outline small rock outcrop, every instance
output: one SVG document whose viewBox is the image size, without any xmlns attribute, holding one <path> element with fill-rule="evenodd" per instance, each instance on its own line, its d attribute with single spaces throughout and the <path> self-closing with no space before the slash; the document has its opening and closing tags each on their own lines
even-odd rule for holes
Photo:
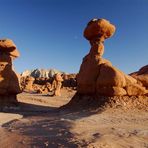
<svg viewBox="0 0 148 148">
<path fill-rule="evenodd" d="M 33 77 L 29 76 L 28 75 L 25 79 L 25 84 L 23 90 L 26 91 L 33 91 L 34 90 L 33 87 L 33 83 L 35 79 Z"/>
<path fill-rule="evenodd" d="M 17 102 L 17 100 L 16 95 L 21 92 L 20 85 L 19 87 L 19 82 L 18 78 L 16 74 L 13 70 L 13 65 L 12 63 L 15 58 L 19 57 L 20 54 L 12 40 L 8 39 L 1 39 L 0 42 L 0 106 L 7 105 L 16 104 Z"/>
<path fill-rule="evenodd" d="M 42 94 L 48 94 L 51 90 L 51 84 L 48 82 L 47 81 L 45 85 L 38 85 L 34 84 L 33 87 L 34 85 L 34 89 L 37 93 Z"/>
<path fill-rule="evenodd" d="M 130 75 L 137 80 L 139 84 L 147 88 L 148 90 L 148 65 L 144 66 L 143 67 L 139 69 L 140 70 L 131 74 Z"/>
<path fill-rule="evenodd" d="M 56 73 L 53 77 L 48 77 L 50 78 L 44 77 L 35 78 L 31 76 L 20 76 L 20 82 L 21 90 L 27 92 L 34 92 L 42 94 L 54 94 L 55 86 L 57 85 L 56 82 L 55 77 Z M 70 91 L 75 90 L 76 90 L 77 86 L 76 77 L 78 75 L 74 74 L 62 74 L 62 76 L 59 72 L 58 74 L 60 74 L 61 80 L 61 87 L 62 85 L 61 89 L 65 89 Z M 55 85 L 52 85 L 53 84 Z"/>
<path fill-rule="evenodd" d="M 56 73 L 52 84 L 51 89 L 52 90 L 54 91 L 54 95 L 57 96 L 61 96 L 61 90 L 63 78 L 62 78 L 61 74 L 57 73 L 57 75 Z"/>
</svg>

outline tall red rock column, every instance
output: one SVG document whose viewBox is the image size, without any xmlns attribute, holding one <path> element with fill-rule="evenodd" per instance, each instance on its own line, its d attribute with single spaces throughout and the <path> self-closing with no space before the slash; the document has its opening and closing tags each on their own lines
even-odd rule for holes
<svg viewBox="0 0 148 148">
<path fill-rule="evenodd" d="M 111 62 L 103 58 L 102 57 L 102 56 L 104 52 L 104 42 L 105 40 L 113 35 L 115 31 L 115 26 L 108 21 L 104 19 L 94 19 L 89 22 L 84 31 L 84 37 L 88 40 L 89 40 L 91 47 L 90 52 L 83 59 L 83 61 L 81 65 L 80 70 L 77 77 L 77 82 L 78 86 L 77 88 L 78 94 L 97 94 L 107 96 L 119 96 L 130 95 L 128 96 L 137 95 L 142 95 L 146 94 L 146 89 L 138 84 L 136 79 L 135 79 L 130 76 L 125 74 L 121 71 L 112 65 Z"/>
<path fill-rule="evenodd" d="M 13 66 L 12 63 L 15 58 L 19 57 L 19 53 L 15 45 L 12 40 L 8 39 L 1 39 L 0 42 L 0 106 L 16 104 L 17 102 L 17 100 L 16 95 L 21 92 L 19 84 L 19 82 L 18 78 L 16 74 L 13 70 Z"/>
</svg>

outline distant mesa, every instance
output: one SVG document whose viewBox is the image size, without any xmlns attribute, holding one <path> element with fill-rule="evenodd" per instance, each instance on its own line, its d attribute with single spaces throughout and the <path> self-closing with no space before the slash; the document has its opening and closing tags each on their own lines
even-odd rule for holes
<svg viewBox="0 0 148 148">
<path fill-rule="evenodd" d="M 148 90 L 146 90 L 147 80 L 147 75 L 146 78 L 142 78 L 144 77 L 137 74 L 136 75 L 132 77 L 128 75 L 127 75 L 120 70 L 118 68 L 114 67 L 110 61 L 103 58 L 102 58 L 104 51 L 104 42 L 105 40 L 113 35 L 115 31 L 115 26 L 108 21 L 104 19 L 94 19 L 89 22 L 84 30 L 84 37 L 88 40 L 89 40 L 91 47 L 89 52 L 83 59 L 79 72 L 77 76 L 77 93 L 69 103 L 68 105 L 71 105 L 78 106 L 73 104 L 77 103 L 75 102 L 85 101 L 82 103 L 87 104 L 88 100 L 85 98 L 89 98 L 89 102 L 92 99 L 96 101 L 98 97 L 98 102 L 101 104 L 106 102 L 110 100 L 111 101 L 112 96 L 113 98 L 113 102 L 119 101 L 118 102 L 124 101 L 125 105 L 127 100 L 130 100 L 130 96 L 142 96 L 147 94 Z M 145 71 L 146 67 L 141 69 L 141 71 Z M 105 96 L 103 102 L 102 97 L 98 96 Z M 129 99 L 124 99 L 125 97 L 124 96 L 129 97 Z M 140 79 L 143 85 L 139 84 Z M 116 98 L 116 95 L 118 99 L 114 99 Z"/>
<path fill-rule="evenodd" d="M 13 67 L 12 63 L 15 58 L 19 57 L 19 52 L 16 47 L 13 41 L 9 39 L 1 39 L 0 42 L 0 107 L 3 106 L 7 106 L 17 104 L 17 100 L 16 95 L 21 92 L 21 90 L 19 84 L 19 80 L 17 74 L 13 71 Z"/>
<path fill-rule="evenodd" d="M 63 74 L 65 73 L 55 69 L 35 69 L 33 70 L 26 70 L 23 72 L 22 72 L 21 76 L 25 76 L 23 77 L 30 76 L 36 78 L 43 78 L 41 77 L 45 78 L 49 78 L 52 77 L 56 74 L 58 73 Z"/>
</svg>

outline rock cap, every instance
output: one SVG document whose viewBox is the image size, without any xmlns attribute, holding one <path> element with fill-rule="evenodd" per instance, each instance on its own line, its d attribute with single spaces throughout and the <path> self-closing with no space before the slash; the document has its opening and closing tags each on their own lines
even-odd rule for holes
<svg viewBox="0 0 148 148">
<path fill-rule="evenodd" d="M 5 53 L 10 55 L 11 56 L 15 58 L 20 56 L 20 54 L 16 46 L 12 40 L 10 39 L 0 39 L 0 50 L 1 52 L 5 52 Z"/>
<path fill-rule="evenodd" d="M 114 34 L 115 30 L 115 26 L 108 21 L 109 20 L 103 19 L 92 19 L 87 25 L 87 26 L 84 31 L 84 37 L 88 40 L 92 40 L 98 38 L 102 40 L 103 41 L 108 38 L 112 36 Z"/>
</svg>

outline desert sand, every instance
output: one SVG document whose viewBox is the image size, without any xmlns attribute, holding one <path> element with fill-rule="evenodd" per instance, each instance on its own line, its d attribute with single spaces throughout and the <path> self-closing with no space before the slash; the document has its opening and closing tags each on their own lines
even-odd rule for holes
<svg viewBox="0 0 148 148">
<path fill-rule="evenodd" d="M 107 108 L 104 110 L 76 110 L 78 111 L 68 109 L 70 110 L 57 109 L 61 106 L 69 102 L 72 97 L 75 93 L 75 91 L 65 90 L 63 88 L 61 97 L 50 97 L 49 95 L 45 95 L 32 93 L 22 93 L 18 95 L 18 99 L 20 103 L 19 107 L 7 109 L 0 113 L 0 123 L 1 124 L 0 131 L 0 142 L 1 148 L 38 148 L 42 147 L 57 148 L 78 148 L 82 147 L 87 148 L 148 148 L 148 115 L 147 111 L 135 109 L 129 110 L 118 108 L 115 109 L 111 108 Z"/>
</svg>

